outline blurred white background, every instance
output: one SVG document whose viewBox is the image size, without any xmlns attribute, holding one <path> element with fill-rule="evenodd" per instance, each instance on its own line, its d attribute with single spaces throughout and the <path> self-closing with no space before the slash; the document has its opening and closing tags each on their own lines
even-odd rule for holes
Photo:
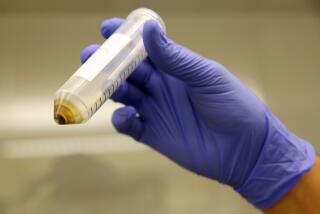
<svg viewBox="0 0 320 214">
<path fill-rule="evenodd" d="M 182 169 L 152 150 L 125 137 L 115 133 L 110 121 L 112 113 L 119 105 L 108 101 L 92 119 L 84 125 L 66 126 L 57 126 L 53 120 L 53 97 L 55 92 L 76 69 L 80 65 L 79 54 L 84 47 L 92 43 L 99 43 L 103 41 L 99 33 L 99 27 L 102 20 L 115 16 L 124 17 L 132 10 L 140 6 L 150 7 L 159 13 L 166 22 L 169 36 L 176 41 L 206 56 L 222 63 L 257 93 L 260 97 L 287 126 L 298 135 L 314 144 L 319 152 L 320 146 L 320 114 L 319 85 L 320 49 L 320 3 L 316 0 L 255 1 L 251 0 L 205 1 L 181 1 L 125 1 L 105 0 L 79 1 L 1 0 L 0 5 L 0 74 L 0 146 L 1 150 L 0 165 L 0 213 L 49 213 L 176 213 L 247 213 L 259 213 L 230 188 L 193 174 Z"/>
</svg>

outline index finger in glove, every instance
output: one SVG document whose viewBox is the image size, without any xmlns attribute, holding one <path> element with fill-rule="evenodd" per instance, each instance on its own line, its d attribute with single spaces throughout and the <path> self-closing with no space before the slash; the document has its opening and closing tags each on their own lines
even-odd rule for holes
<svg viewBox="0 0 320 214">
<path fill-rule="evenodd" d="M 110 37 L 118 28 L 124 21 L 124 19 L 118 18 L 110 18 L 112 19 L 107 19 L 103 21 L 100 27 L 100 31 L 103 37 L 106 38 Z"/>
</svg>

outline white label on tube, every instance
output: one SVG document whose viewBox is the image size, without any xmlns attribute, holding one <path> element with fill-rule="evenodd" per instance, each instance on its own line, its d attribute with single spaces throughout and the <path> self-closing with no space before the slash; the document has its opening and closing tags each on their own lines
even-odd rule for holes
<svg viewBox="0 0 320 214">
<path fill-rule="evenodd" d="M 131 40 L 129 36 L 122 34 L 115 33 L 117 34 L 113 34 L 110 38 L 106 40 L 103 44 L 85 63 L 75 72 L 73 76 L 79 76 L 91 81 L 106 67 L 115 56 L 129 44 Z"/>
</svg>

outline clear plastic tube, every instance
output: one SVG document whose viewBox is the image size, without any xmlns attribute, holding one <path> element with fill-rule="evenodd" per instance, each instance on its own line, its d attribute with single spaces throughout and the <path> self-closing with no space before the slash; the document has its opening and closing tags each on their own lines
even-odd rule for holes
<svg viewBox="0 0 320 214">
<path fill-rule="evenodd" d="M 98 110 L 120 85 L 147 56 L 142 39 L 142 31 L 145 22 L 149 20 L 156 20 L 165 33 L 165 26 L 160 16 L 150 9 L 140 8 L 131 12 L 124 23 L 112 34 L 90 58 L 79 68 L 55 94 L 54 107 L 54 119 L 59 124 L 76 124 L 86 122 Z"/>
</svg>

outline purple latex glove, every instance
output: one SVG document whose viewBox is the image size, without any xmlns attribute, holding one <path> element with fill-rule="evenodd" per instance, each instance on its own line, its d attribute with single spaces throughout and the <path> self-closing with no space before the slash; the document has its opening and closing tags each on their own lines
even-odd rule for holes
<svg viewBox="0 0 320 214">
<path fill-rule="evenodd" d="M 112 120 L 115 127 L 119 132 L 128 135 L 158 151 L 180 165 L 199 174 L 231 186 L 256 207 L 263 209 L 270 207 L 293 187 L 302 175 L 312 167 L 315 161 L 315 153 L 313 147 L 305 141 L 297 137 L 288 130 L 247 87 L 219 63 L 205 58 L 175 43 L 167 38 L 155 22 L 150 21 L 145 24 L 143 34 L 144 44 L 149 56 L 147 60 L 137 68 L 124 84 L 117 90 L 112 99 L 127 105 L 115 111 Z M 101 29 L 102 33 L 107 39 L 124 20 L 114 18 L 103 22 Z M 81 61 L 85 62 L 99 46 L 91 45 L 82 52 Z"/>
</svg>

